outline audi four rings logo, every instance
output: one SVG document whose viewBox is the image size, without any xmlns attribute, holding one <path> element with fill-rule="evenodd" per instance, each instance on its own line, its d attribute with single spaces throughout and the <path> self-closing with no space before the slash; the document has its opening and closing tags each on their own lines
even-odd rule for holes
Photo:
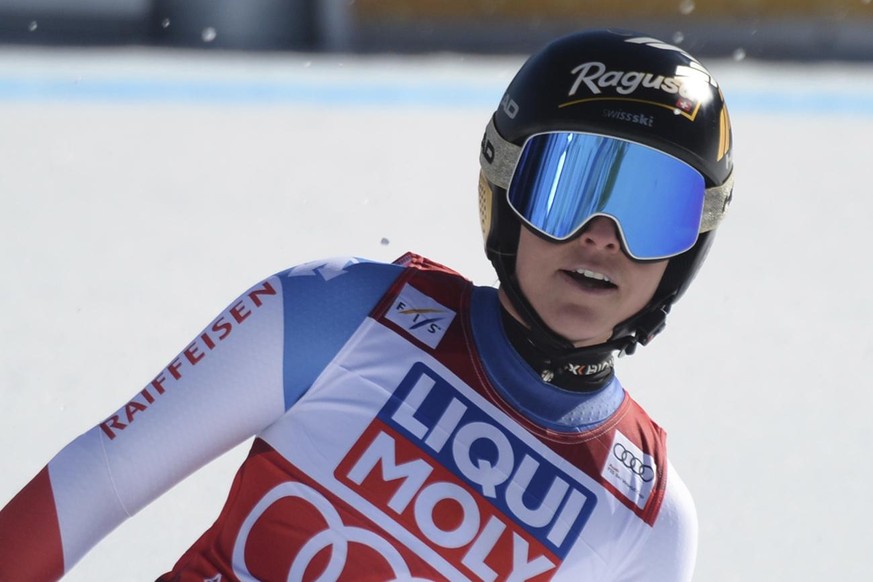
<svg viewBox="0 0 873 582">
<path fill-rule="evenodd" d="M 646 464 L 620 443 L 616 443 L 613 448 L 613 456 L 617 459 L 626 467 L 635 473 L 645 482 L 651 482 L 655 476 L 655 472 L 652 466 Z"/>
</svg>

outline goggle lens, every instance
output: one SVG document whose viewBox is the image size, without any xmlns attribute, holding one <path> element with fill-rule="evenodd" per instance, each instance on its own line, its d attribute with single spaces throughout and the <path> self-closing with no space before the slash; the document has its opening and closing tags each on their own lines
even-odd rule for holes
<svg viewBox="0 0 873 582">
<path fill-rule="evenodd" d="M 557 241 L 572 239 L 594 216 L 606 216 L 615 219 L 626 251 L 636 259 L 659 259 L 677 255 L 692 247 L 697 240 L 704 205 L 705 181 L 699 172 L 681 160 L 641 144 L 599 135 L 574 132 L 557 132 L 533 135 L 525 144 L 508 188 L 508 200 L 515 212 L 534 229 Z"/>
</svg>

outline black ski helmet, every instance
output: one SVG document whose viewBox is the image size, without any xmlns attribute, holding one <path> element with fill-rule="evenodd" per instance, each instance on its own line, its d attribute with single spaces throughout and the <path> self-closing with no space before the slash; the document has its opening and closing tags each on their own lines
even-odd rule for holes
<svg viewBox="0 0 873 582">
<path fill-rule="evenodd" d="M 651 301 L 640 312 L 615 327 L 609 345 L 626 353 L 632 353 L 637 343 L 646 344 L 662 330 L 671 305 L 685 292 L 704 260 L 713 241 L 714 231 L 730 203 L 732 188 L 732 137 L 729 117 L 722 92 L 712 75 L 693 57 L 680 48 L 639 33 L 613 30 L 598 30 L 562 36 L 528 59 L 512 80 L 487 128 L 481 144 L 479 192 L 481 223 L 486 251 L 510 300 L 540 340 L 556 349 L 569 349 L 570 343 L 546 327 L 522 293 L 515 277 L 515 259 L 521 222 L 508 204 L 506 190 L 522 146 L 531 135 L 554 131 L 580 131 L 615 137 L 649 146 L 682 160 L 700 172 L 706 181 L 707 193 L 699 237 L 692 249 L 670 259 L 666 272 Z"/>
</svg>

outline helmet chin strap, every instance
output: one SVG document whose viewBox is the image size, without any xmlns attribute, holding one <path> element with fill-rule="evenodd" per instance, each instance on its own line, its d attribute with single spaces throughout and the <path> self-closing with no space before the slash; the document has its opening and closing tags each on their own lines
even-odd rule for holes
<svg viewBox="0 0 873 582">
<path fill-rule="evenodd" d="M 552 330 L 542 319 L 522 292 L 516 276 L 507 263 L 515 257 L 502 256 L 500 260 L 495 261 L 502 288 L 512 306 L 529 329 L 528 341 L 541 351 L 549 355 L 549 360 L 553 366 L 559 368 L 568 364 L 583 363 L 587 364 L 599 362 L 611 357 L 613 352 L 618 352 L 620 356 L 633 354 L 638 344 L 646 345 L 659 333 L 664 329 L 674 295 L 655 300 L 638 313 L 615 326 L 613 336 L 607 341 L 593 346 L 577 347 L 568 339 Z"/>
<path fill-rule="evenodd" d="M 496 261 L 498 274 L 504 292 L 510 303 L 528 329 L 525 338 L 536 349 L 547 356 L 547 370 L 537 370 L 548 381 L 548 375 L 572 365 L 595 365 L 610 361 L 614 351 L 626 352 L 629 346 L 633 346 L 635 339 L 633 335 L 615 338 L 603 343 L 591 346 L 579 347 L 574 346 L 571 341 L 552 330 L 542 319 L 524 295 L 514 274 L 510 274 L 507 263 L 510 257 L 503 257 L 503 260 Z"/>
</svg>

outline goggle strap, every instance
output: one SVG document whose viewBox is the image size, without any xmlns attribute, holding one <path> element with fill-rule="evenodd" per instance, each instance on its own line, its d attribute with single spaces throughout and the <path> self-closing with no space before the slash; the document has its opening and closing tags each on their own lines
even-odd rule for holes
<svg viewBox="0 0 873 582">
<path fill-rule="evenodd" d="M 506 190 L 508 188 L 518 160 L 521 154 L 522 148 L 504 139 L 497 131 L 492 118 L 487 125 L 480 152 L 480 165 L 487 179 L 495 185 Z"/>
<path fill-rule="evenodd" d="M 704 204 L 699 232 L 707 232 L 715 229 L 723 219 L 731 202 L 733 185 L 734 185 L 733 173 L 731 173 L 722 185 L 705 189 Z"/>
</svg>

